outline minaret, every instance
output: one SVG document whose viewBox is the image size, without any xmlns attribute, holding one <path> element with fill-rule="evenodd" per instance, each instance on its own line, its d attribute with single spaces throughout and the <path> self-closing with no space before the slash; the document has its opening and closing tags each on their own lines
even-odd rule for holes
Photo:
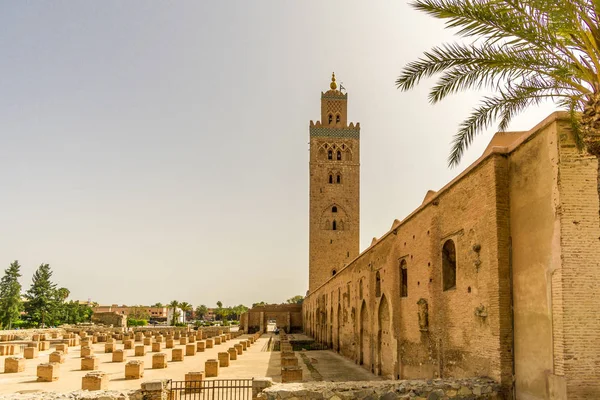
<svg viewBox="0 0 600 400">
<path fill-rule="evenodd" d="M 321 94 L 321 120 L 316 122 L 310 121 L 310 206 L 309 217 L 310 221 L 309 240 L 309 292 L 312 292 L 359 254 L 359 150 L 360 124 L 347 123 L 347 94 L 339 91 L 333 73 L 329 91 Z"/>
</svg>

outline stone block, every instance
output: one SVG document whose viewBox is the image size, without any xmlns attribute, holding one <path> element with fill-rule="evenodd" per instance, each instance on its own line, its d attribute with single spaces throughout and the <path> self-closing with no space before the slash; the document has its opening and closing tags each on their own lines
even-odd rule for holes
<svg viewBox="0 0 600 400">
<path fill-rule="evenodd" d="M 221 338 L 220 336 L 216 336 L 212 339 L 214 340 L 214 344 L 216 345 L 220 345 L 221 343 Z"/>
<path fill-rule="evenodd" d="M 219 362 L 215 359 L 210 359 L 205 362 L 205 375 L 207 378 L 210 377 L 216 377 L 218 376 L 219 366 Z"/>
<path fill-rule="evenodd" d="M 143 344 L 146 346 L 150 346 L 152 343 L 152 339 L 153 338 L 147 337 L 143 339 Z"/>
<path fill-rule="evenodd" d="M 164 353 L 155 353 L 152 357 L 152 368 L 155 369 L 162 369 L 167 368 L 167 355 Z"/>
<path fill-rule="evenodd" d="M 135 342 L 142 342 L 143 340 L 143 334 L 140 332 L 136 332 L 134 338 Z"/>
<path fill-rule="evenodd" d="M 4 368 L 4 372 L 7 373 L 14 373 L 21 372 L 25 370 L 25 358 L 17 357 L 8 357 L 5 359 Z"/>
<path fill-rule="evenodd" d="M 230 360 L 237 360 L 237 351 L 234 347 L 228 349 L 228 352 L 230 356 Z"/>
<path fill-rule="evenodd" d="M 214 342 L 212 338 L 209 338 L 205 340 L 206 345 L 204 346 L 207 348 L 213 348 L 213 346 Z"/>
<path fill-rule="evenodd" d="M 83 357 L 93 355 L 94 352 L 93 351 L 92 347 L 88 346 L 81 346 L 81 350 L 80 353 L 81 357 Z"/>
<path fill-rule="evenodd" d="M 56 352 L 50 353 L 49 358 L 49 363 L 56 363 L 60 364 L 64 363 L 65 359 L 65 356 L 63 352 L 59 351 L 54 351 Z"/>
<path fill-rule="evenodd" d="M 218 355 L 219 366 L 222 367 L 228 367 L 230 362 L 230 357 L 229 352 L 219 352 Z"/>
<path fill-rule="evenodd" d="M 112 353 L 115 349 L 116 348 L 116 344 L 114 343 L 106 343 L 105 346 L 105 353 Z"/>
<path fill-rule="evenodd" d="M 196 344 L 194 343 L 188 343 L 186 346 L 186 356 L 194 356 L 196 353 Z"/>
<path fill-rule="evenodd" d="M 143 345 L 138 345 L 136 346 L 135 347 L 135 356 L 145 356 L 146 354 L 146 347 Z"/>
<path fill-rule="evenodd" d="M 109 377 L 106 373 L 99 371 L 95 371 L 86 374 L 82 379 L 82 390 L 94 391 L 101 390 L 107 390 L 108 388 Z"/>
<path fill-rule="evenodd" d="M 112 354 L 112 362 L 124 362 L 127 358 L 127 352 L 121 349 L 116 349 Z"/>
<path fill-rule="evenodd" d="M 61 351 L 65 354 L 69 353 L 68 352 L 68 345 L 63 343 L 64 344 L 57 344 L 55 350 L 56 351 Z"/>
<path fill-rule="evenodd" d="M 180 332 L 178 331 L 176 331 L 173 336 L 173 337 L 175 340 L 179 340 L 181 337 Z"/>
<path fill-rule="evenodd" d="M 238 343 L 242 345 L 243 351 L 246 351 L 247 349 L 247 343 L 245 340 L 241 341 Z"/>
<path fill-rule="evenodd" d="M 181 337 L 180 340 L 180 345 L 186 345 L 188 342 L 188 338 L 186 337 Z"/>
<path fill-rule="evenodd" d="M 60 364 L 56 363 L 47 363 L 43 364 L 39 364 L 37 367 L 37 382 L 50 382 L 55 381 L 59 379 L 60 371 Z"/>
<path fill-rule="evenodd" d="M 197 343 L 196 341 L 197 352 L 203 352 L 205 351 L 205 347 L 206 343 L 203 341 L 198 341 Z"/>
<path fill-rule="evenodd" d="M 246 347 L 247 348 L 249 348 L 251 345 L 251 343 L 249 339 L 247 339 L 246 341 L 245 339 Z"/>
<path fill-rule="evenodd" d="M 152 344 L 152 352 L 160 352 L 161 350 L 162 344 L 159 342 L 155 342 L 153 343 Z"/>
<path fill-rule="evenodd" d="M 135 341 L 132 339 L 128 339 L 123 341 L 124 347 L 124 349 L 133 349 Z"/>
<path fill-rule="evenodd" d="M 172 361 L 183 361 L 184 357 L 184 352 L 183 348 L 175 348 L 173 349 L 172 350 Z"/>
<path fill-rule="evenodd" d="M 33 359 L 38 357 L 38 351 L 37 347 L 28 347 L 24 349 L 24 355 L 25 359 Z"/>
<path fill-rule="evenodd" d="M 295 382 L 301 382 L 302 380 L 302 368 L 298 366 L 291 366 L 287 367 L 282 367 L 281 374 L 281 379 L 282 383 Z"/>
<path fill-rule="evenodd" d="M 166 342 L 166 348 L 174 348 L 175 344 L 174 343 L 174 339 L 167 339 Z"/>
<path fill-rule="evenodd" d="M 185 374 L 185 392 L 188 393 L 200 392 L 202 387 L 202 382 L 204 378 L 204 372 L 189 372 Z"/>
<path fill-rule="evenodd" d="M 282 356 L 281 359 L 281 367 L 294 366 L 298 366 L 298 361 L 297 357 L 293 356 Z"/>
<path fill-rule="evenodd" d="M 155 338 L 155 339 L 157 343 L 162 343 L 166 340 L 165 339 L 162 335 L 160 335 Z"/>
<path fill-rule="evenodd" d="M 126 363 L 125 368 L 125 379 L 129 380 L 132 379 L 139 379 L 143 377 L 144 373 L 144 361 L 140 360 L 133 360 Z"/>
<path fill-rule="evenodd" d="M 50 342 L 48 341 L 42 341 L 38 342 L 38 349 L 41 351 L 45 351 L 50 349 Z"/>
<path fill-rule="evenodd" d="M 86 370 L 93 371 L 98 369 L 99 361 L 98 357 L 92 356 L 84 356 L 86 357 L 81 358 L 81 370 Z"/>
<path fill-rule="evenodd" d="M 243 349 L 242 345 L 238 343 L 239 344 L 235 344 L 234 347 L 236 350 L 238 354 L 238 355 L 242 355 L 243 351 Z"/>
<path fill-rule="evenodd" d="M 200 340 L 204 339 L 204 335 L 202 331 L 198 330 L 196 333 L 196 340 Z"/>
</svg>

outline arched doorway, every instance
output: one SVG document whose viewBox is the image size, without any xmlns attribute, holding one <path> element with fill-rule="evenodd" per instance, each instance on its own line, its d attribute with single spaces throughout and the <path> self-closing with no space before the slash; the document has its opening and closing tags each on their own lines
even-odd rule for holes
<svg viewBox="0 0 600 400">
<path fill-rule="evenodd" d="M 384 294 L 380 302 L 378 313 L 378 324 L 377 347 L 377 375 L 388 375 L 392 364 L 391 364 L 389 347 L 390 343 L 390 315 L 388 302 Z"/>
<path fill-rule="evenodd" d="M 329 327 L 328 346 L 328 348 L 333 348 L 333 325 L 334 317 L 333 312 L 333 308 L 331 305 L 330 310 L 330 316 L 329 321 L 330 319 Z"/>
<path fill-rule="evenodd" d="M 368 342 L 368 313 L 365 300 L 364 299 L 361 307 L 360 318 L 359 342 L 360 346 L 359 359 L 359 364 L 362 365 L 367 361 L 366 352 L 369 347 Z"/>
</svg>

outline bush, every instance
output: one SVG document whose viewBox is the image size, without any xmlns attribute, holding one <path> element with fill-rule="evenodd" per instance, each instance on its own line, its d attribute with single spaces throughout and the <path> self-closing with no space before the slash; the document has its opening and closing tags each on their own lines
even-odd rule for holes
<svg viewBox="0 0 600 400">
<path fill-rule="evenodd" d="M 127 325 L 131 327 L 138 326 L 146 326 L 148 323 L 148 321 L 143 319 L 138 319 L 140 320 L 129 318 L 127 321 Z"/>
</svg>

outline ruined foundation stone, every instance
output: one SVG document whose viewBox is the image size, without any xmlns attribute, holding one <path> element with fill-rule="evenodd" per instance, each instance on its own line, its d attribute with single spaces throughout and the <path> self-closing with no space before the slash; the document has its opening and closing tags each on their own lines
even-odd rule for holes
<svg viewBox="0 0 600 400">
<path fill-rule="evenodd" d="M 130 339 L 123 341 L 124 347 L 124 349 L 133 349 L 134 347 L 134 340 Z"/>
<path fill-rule="evenodd" d="M 219 366 L 222 367 L 228 367 L 230 362 L 230 357 L 229 352 L 219 352 L 218 354 Z"/>
<path fill-rule="evenodd" d="M 65 356 L 63 352 L 61 351 L 56 351 L 52 353 L 50 353 L 49 358 L 49 363 L 57 363 L 61 364 L 64 363 L 65 359 Z"/>
<path fill-rule="evenodd" d="M 93 371 L 98 369 L 99 361 L 98 357 L 92 356 L 84 356 L 86 357 L 81 358 L 81 370 L 88 370 Z"/>
<path fill-rule="evenodd" d="M 105 346 L 105 353 L 112 353 L 114 351 L 116 344 L 114 343 L 106 343 Z"/>
<path fill-rule="evenodd" d="M 230 360 L 237 360 L 237 351 L 234 347 L 228 349 L 228 352 L 230 356 Z"/>
<path fill-rule="evenodd" d="M 302 368 L 298 366 L 291 366 L 287 367 L 282 367 L 281 373 L 281 377 L 282 383 L 295 382 L 301 382 L 302 380 Z"/>
<path fill-rule="evenodd" d="M 174 347 L 174 340 L 172 339 L 167 339 L 166 342 L 166 348 L 169 349 Z"/>
<path fill-rule="evenodd" d="M 184 357 L 184 350 L 181 348 L 175 348 L 173 349 L 172 350 L 172 361 L 183 361 Z"/>
<path fill-rule="evenodd" d="M 68 345 L 64 344 L 57 344 L 55 349 L 56 351 L 60 351 L 67 355 L 68 352 Z"/>
<path fill-rule="evenodd" d="M 127 352 L 121 349 L 116 349 L 112 354 L 112 362 L 124 362 L 127 358 Z"/>
<path fill-rule="evenodd" d="M 144 361 L 140 360 L 133 360 L 126 363 L 125 368 L 125 379 L 129 380 L 132 379 L 139 379 L 143 377 L 144 373 Z"/>
<path fill-rule="evenodd" d="M 202 387 L 202 382 L 204 378 L 204 372 L 189 372 L 185 374 L 185 383 L 186 393 L 190 393 L 192 392 L 199 391 Z"/>
<path fill-rule="evenodd" d="M 212 348 L 214 343 L 213 339 L 211 338 L 209 338 L 205 340 L 205 345 L 206 343 L 205 347 L 208 348 Z"/>
<path fill-rule="evenodd" d="M 205 362 L 205 375 L 207 378 L 210 377 L 218 377 L 219 363 L 216 359 L 210 359 Z"/>
<path fill-rule="evenodd" d="M 204 341 L 199 341 L 196 343 L 197 347 L 197 352 L 204 352 L 205 350 L 205 345 L 206 345 Z"/>
<path fill-rule="evenodd" d="M 155 369 L 162 369 L 167 368 L 167 355 L 164 353 L 157 353 L 152 356 L 152 368 Z"/>
<path fill-rule="evenodd" d="M 135 356 L 145 356 L 146 354 L 146 349 L 144 345 L 138 345 L 136 346 L 135 347 Z"/>
<path fill-rule="evenodd" d="M 153 343 L 152 344 L 152 352 L 160 352 L 161 350 L 161 343 L 159 342 L 155 342 Z"/>
<path fill-rule="evenodd" d="M 186 345 L 186 351 L 185 355 L 188 356 L 194 356 L 196 353 L 196 344 L 194 343 L 190 343 Z"/>
<path fill-rule="evenodd" d="M 107 390 L 108 388 L 109 376 L 104 372 L 99 371 L 95 371 L 86 374 L 82 379 L 82 390 L 94 391 L 101 390 Z"/>
<path fill-rule="evenodd" d="M 56 363 L 47 363 L 43 364 L 39 364 L 37 367 L 37 382 L 51 382 L 59 379 L 60 368 L 60 364 Z"/>
<path fill-rule="evenodd" d="M 242 345 L 238 343 L 239 344 L 235 344 L 234 347 L 236 350 L 238 354 L 238 355 L 242 355 L 243 349 Z"/>
<path fill-rule="evenodd" d="M 37 347 L 28 347 L 24 349 L 24 358 L 27 359 L 33 359 L 38 357 L 38 351 Z"/>
<path fill-rule="evenodd" d="M 25 359 L 20 357 L 8 357 L 5 359 L 4 368 L 4 372 L 7 373 L 14 373 L 21 372 L 25 370 Z"/>
<path fill-rule="evenodd" d="M 288 356 L 284 357 L 281 357 L 281 367 L 296 366 L 298 366 L 298 361 L 297 357 L 293 356 Z"/>
<path fill-rule="evenodd" d="M 87 346 L 82 346 L 81 349 L 80 353 L 81 357 L 83 357 L 93 355 L 93 350 L 91 347 Z"/>
<path fill-rule="evenodd" d="M 188 337 L 181 337 L 180 340 L 180 345 L 186 345 L 188 341 L 187 338 Z"/>
<path fill-rule="evenodd" d="M 216 345 L 220 345 L 221 343 L 221 338 L 220 336 L 216 336 L 212 339 L 214 340 L 214 344 Z"/>
</svg>

